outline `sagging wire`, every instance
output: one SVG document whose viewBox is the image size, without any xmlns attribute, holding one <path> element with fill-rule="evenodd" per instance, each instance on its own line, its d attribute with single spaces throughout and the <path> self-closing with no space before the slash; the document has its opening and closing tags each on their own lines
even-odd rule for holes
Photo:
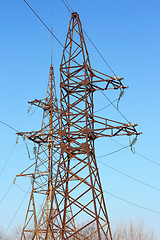
<svg viewBox="0 0 160 240">
<path fill-rule="evenodd" d="M 107 108 L 112 105 L 112 103 L 116 102 L 118 99 L 113 100 L 115 101 L 111 101 L 113 102 L 109 104 L 104 107 L 99 109 L 93 112 L 95 113 L 103 110 Z"/>
<path fill-rule="evenodd" d="M 116 153 L 124 149 L 129 147 L 131 145 L 126 145 L 128 146 L 125 146 L 119 149 L 104 155 L 98 156 L 96 157 L 98 158 L 102 158 Z"/>
<path fill-rule="evenodd" d="M 32 112 L 29 114 L 29 113 L 31 109 L 32 105 L 30 105 L 28 110 L 27 113 L 28 115 L 32 115 L 34 114 L 37 109 L 36 107 L 33 111 L 34 112 Z"/>
<path fill-rule="evenodd" d="M 21 188 L 16 182 L 15 184 L 22 192 L 27 193 L 31 193 L 28 191 L 26 191 Z"/>
<path fill-rule="evenodd" d="M 31 192 L 27 192 L 20 187 L 16 182 L 16 177 L 15 177 L 12 183 L 9 187 L 8 189 L 2 198 L 1 197 L 0 204 L 4 201 L 4 200 L 10 191 L 13 185 L 16 185 L 19 189 L 25 193 L 29 193 Z"/>
</svg>

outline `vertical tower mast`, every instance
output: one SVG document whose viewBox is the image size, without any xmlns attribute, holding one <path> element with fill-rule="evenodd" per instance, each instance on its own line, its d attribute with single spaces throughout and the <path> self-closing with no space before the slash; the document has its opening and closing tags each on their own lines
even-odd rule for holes
<svg viewBox="0 0 160 240">
<path fill-rule="evenodd" d="M 23 176 L 31 177 L 32 187 L 30 199 L 25 220 L 24 226 L 22 232 L 21 239 L 31 239 L 36 231 L 36 239 L 42 239 L 46 234 L 47 219 L 49 218 L 51 201 L 52 196 L 53 182 L 55 174 L 55 166 L 59 157 L 60 142 L 60 138 L 56 137 L 59 135 L 54 136 L 53 132 L 56 134 L 58 134 L 60 124 L 59 119 L 59 113 L 55 88 L 55 82 L 53 65 L 51 64 L 48 83 L 46 98 L 41 100 L 36 99 L 29 103 L 38 107 L 43 110 L 43 115 L 41 129 L 40 131 L 29 132 L 23 133 L 17 133 L 22 136 L 24 140 L 31 140 L 34 144 L 35 159 L 34 163 L 30 165 L 27 169 L 16 177 Z M 40 206 L 41 210 L 36 207 L 36 204 Z M 50 234 L 48 231 L 47 235 L 49 238 Z"/>
<path fill-rule="evenodd" d="M 36 132 L 18 133 L 20 135 L 27 138 L 39 146 L 34 163 L 22 173 L 17 176 L 31 176 L 32 180 L 32 190 L 28 208 L 22 233 L 21 239 L 39 239 L 78 240 L 85 239 L 112 240 L 111 232 L 98 169 L 95 156 L 94 141 L 100 137 L 112 137 L 122 135 L 139 135 L 135 128 L 135 124 L 125 124 L 94 115 L 93 110 L 94 106 L 93 97 L 95 91 L 111 89 L 124 89 L 121 79 L 116 76 L 112 77 L 91 68 L 89 57 L 84 38 L 81 24 L 78 13 L 72 13 L 60 67 L 60 110 L 58 109 L 53 69 L 51 64 L 47 95 L 46 100 L 35 100 L 29 103 L 42 108 L 44 112 L 43 117 L 41 130 Z M 91 227 L 95 230 L 90 231 Z M 41 205 L 38 209 L 38 204 Z M 33 172 L 30 170 L 34 168 Z"/>
</svg>

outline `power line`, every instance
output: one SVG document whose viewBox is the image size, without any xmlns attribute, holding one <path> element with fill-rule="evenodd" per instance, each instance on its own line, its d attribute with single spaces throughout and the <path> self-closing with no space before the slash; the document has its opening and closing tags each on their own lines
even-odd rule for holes
<svg viewBox="0 0 160 240">
<path fill-rule="evenodd" d="M 148 211 L 153 213 L 160 214 L 160 212 L 158 211 L 152 210 L 154 209 L 147 208 L 132 202 L 120 197 L 105 190 L 102 191 L 105 192 L 105 193 L 110 195 L 120 200 L 129 204 L 137 207 Z"/>
<path fill-rule="evenodd" d="M 116 75 L 112 68 L 110 66 L 101 53 L 95 45 L 84 29 L 83 30 L 83 31 L 86 36 L 96 50 L 103 60 L 108 67 L 110 69 L 114 76 Z M 114 108 L 116 108 L 116 109 L 125 120 L 129 123 L 128 119 L 124 116 L 120 110 L 118 109 L 117 108 L 113 103 L 114 102 L 111 102 L 109 98 L 104 94 L 106 93 L 103 93 L 102 89 L 101 91 L 102 93 L 107 99 Z M 71 6 L 70 8 L 69 10 L 69 4 L 63 0 L 61 0 L 64 4 L 66 7 L 70 12 L 71 14 L 73 12 L 73 9 L 72 12 L 71 11 Z"/>
<path fill-rule="evenodd" d="M 131 179 L 146 186 L 158 191 L 160 191 L 160 188 L 155 187 L 149 184 L 137 179 L 138 178 L 135 178 L 129 175 L 118 170 L 114 168 L 109 165 L 107 165 L 107 164 L 102 162 L 98 160 L 97 159 L 98 162 L 109 168 L 118 173 Z"/>
<path fill-rule="evenodd" d="M 53 33 L 45 23 L 38 15 L 28 3 L 26 0 L 23 1 L 26 3 L 26 4 L 36 16 L 41 22 L 45 27 L 52 35 L 60 45 L 64 48 L 63 44 L 60 42 L 60 41 Z"/>
<path fill-rule="evenodd" d="M 8 226 L 5 232 L 5 234 L 6 234 L 10 227 L 15 218 L 18 213 L 18 212 L 20 209 L 27 195 L 30 188 L 30 185 L 25 195 L 20 204 L 15 213 Z"/>
<path fill-rule="evenodd" d="M 0 205 L 2 203 L 5 198 L 8 194 L 10 190 L 13 185 L 13 183 L 12 183 L 6 192 L 3 197 L 0 201 Z"/>
<path fill-rule="evenodd" d="M 26 193 L 30 193 L 31 192 L 24 191 L 19 185 L 15 183 L 15 184 L 22 192 Z"/>
<path fill-rule="evenodd" d="M 39 16 L 28 3 L 26 0 L 24 0 L 24 1 L 31 10 L 41 22 L 45 27 L 53 36 L 64 49 L 64 46 L 57 37 L 53 34 L 52 30 L 49 29 L 49 28 Z M 96 50 L 102 58 L 103 60 L 112 72 L 115 76 L 116 75 L 105 59 L 97 48 L 93 42 L 89 37 L 83 28 L 83 31 Z M 125 116 L 121 113 L 119 109 L 116 108 L 116 107 L 105 94 L 101 91 L 103 95 L 107 98 L 110 103 L 111 104 L 112 104 L 125 120 L 129 123 L 129 122 Z M 63 2 L 65 1 L 63 0 L 62 1 L 69 11 L 71 12 L 71 10 L 67 7 L 67 3 Z"/>
<path fill-rule="evenodd" d="M 149 160 L 147 161 L 151 162 L 156 165 L 160 167 L 160 164 L 158 162 L 154 161 L 151 159 L 135 151 L 135 154 L 139 156 L 144 159 Z M 125 148 L 129 150 L 128 148 L 130 146 L 129 144 L 128 147 L 124 146 L 124 145 L 120 143 L 112 138 L 108 138 L 112 141 L 113 141 L 123 147 L 122 149 L 119 149 L 115 151 L 115 152 L 123 150 Z M 15 131 L 15 130 L 14 128 L 7 124 L 5 124 L 4 122 L 2 123 L 11 129 Z M 108 156 L 106 155 L 110 155 L 113 153 L 108 153 L 108 154 L 101 156 L 98 157 Z M 17 129 L 16 131 L 19 132 Z M 0 122 L 2 122 L 1 120 Z"/>
<path fill-rule="evenodd" d="M 18 130 L 13 127 L 12 127 L 4 122 L 0 120 L 0 124 L 1 123 L 11 129 L 17 132 L 20 132 Z"/>
<path fill-rule="evenodd" d="M 102 53 L 101 53 L 93 42 L 84 29 L 83 30 L 83 31 L 86 36 L 93 46 L 103 60 L 107 66 L 111 71 L 115 76 L 116 74 L 115 73 L 106 60 L 103 56 Z M 70 13 L 74 12 L 73 11 L 71 7 L 67 2 L 66 0 L 61 0 Z"/>
<path fill-rule="evenodd" d="M 64 0 L 72 12 L 74 12 L 71 6 L 68 2 L 67 0 Z"/>
<path fill-rule="evenodd" d="M 0 157 L 0 162 L 1 160 L 6 153 L 8 153 L 8 151 L 7 151 L 9 148 L 12 142 L 14 137 L 16 136 L 14 135 L 13 135 L 7 146 L 4 148 L 2 153 Z"/>
<path fill-rule="evenodd" d="M 45 23 L 33 9 L 28 3 L 26 0 L 23 1 L 26 3 L 26 4 L 36 16 L 41 22 L 45 27 L 53 36 L 59 43 L 64 49 L 64 47 L 63 45 L 60 41 L 53 33 Z M 115 76 L 116 75 L 105 59 L 98 49 L 93 42 L 89 37 L 83 28 L 83 31 L 91 43 L 99 54 L 103 60 L 112 72 Z M 68 6 L 70 4 L 66 3 L 66 1 L 62 0 L 63 3 L 71 14 L 73 11 L 73 10 L 71 11 Z"/>
<path fill-rule="evenodd" d="M 0 173 L 0 177 L 1 176 L 10 158 L 14 150 L 16 145 L 18 142 L 18 137 L 16 141 L 16 142 L 11 152 L 10 153 L 10 154 L 7 159 Z M 13 127 L 8 124 L 7 124 L 4 122 L 0 120 L 0 124 L 1 123 L 6 126 L 12 130 L 16 131 L 18 133 L 19 131 Z M 7 150 L 11 144 L 13 137 L 12 137 L 10 142 L 9 143 L 0 157 L 0 161 L 4 155 L 7 151 Z M 24 121 L 27 116 L 29 113 L 29 112 L 28 110 L 24 118 L 24 119 L 22 119 L 21 123 L 20 121 L 20 126 L 22 125 Z"/>
<path fill-rule="evenodd" d="M 128 123 L 130 123 L 128 119 L 124 116 L 120 110 L 118 109 L 117 108 L 113 103 L 112 101 L 111 103 L 111 101 L 102 90 L 100 90 L 101 92 L 104 96 L 110 103 L 111 105 L 112 103 L 112 105 L 119 113 Z"/>
<path fill-rule="evenodd" d="M 14 144 L 13 148 L 10 153 L 4 165 L 3 166 L 2 171 L 1 169 L 0 176 L 1 176 L 10 158 L 15 148 L 17 143 L 15 143 L 15 146 Z"/>
<path fill-rule="evenodd" d="M 105 59 L 101 53 L 95 45 L 88 35 L 84 29 L 83 30 L 83 31 L 87 37 L 88 39 L 96 50 L 103 60 L 108 67 L 110 69 L 114 76 L 116 75 L 112 68 L 110 66 Z"/>
<path fill-rule="evenodd" d="M 107 105 L 106 106 L 95 111 L 93 112 L 95 113 L 103 110 L 107 108 L 112 105 L 112 103 L 116 102 L 118 99 L 115 99 L 113 102 Z"/>
<path fill-rule="evenodd" d="M 151 159 L 135 151 L 134 154 L 135 154 L 148 161 L 160 167 L 160 164 L 158 162 L 154 161 Z M 119 145 L 123 147 L 124 147 L 124 145 L 115 140 L 111 138 L 109 139 L 112 141 L 113 141 Z M 126 149 L 130 150 L 127 148 L 126 148 Z"/>
<path fill-rule="evenodd" d="M 129 147 L 131 145 L 126 145 L 128 146 L 124 146 L 124 147 L 109 153 L 104 155 L 98 156 L 97 157 L 97 158 L 101 158 L 111 155 L 120 151 L 124 149 Z"/>
<path fill-rule="evenodd" d="M 70 13 L 72 13 L 73 12 L 71 8 L 67 2 L 63 0 L 61 0 Z"/>
</svg>

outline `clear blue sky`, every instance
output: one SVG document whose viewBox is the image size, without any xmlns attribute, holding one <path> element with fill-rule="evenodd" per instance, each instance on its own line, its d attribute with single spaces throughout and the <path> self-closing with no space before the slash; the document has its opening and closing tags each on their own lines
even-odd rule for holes
<svg viewBox="0 0 160 240">
<path fill-rule="evenodd" d="M 159 129 L 159 121 L 160 117 L 159 102 L 160 76 L 159 72 L 160 60 L 160 16 L 159 12 L 160 4 L 159 0 L 111 1 L 102 0 L 98 1 L 88 0 L 75 1 L 67 0 L 73 9 L 79 13 L 83 27 L 113 69 L 119 77 L 124 77 L 124 83 L 129 86 L 120 103 L 119 108 L 129 120 L 138 124 L 138 130 L 143 132 L 135 146 L 137 152 L 160 164 Z M 50 34 L 38 20 L 22 0 L 13 1 L 12 0 L 0 1 L 0 20 L 1 24 L 0 45 L 0 103 L 1 109 L 0 120 L 5 122 L 21 131 L 34 130 L 39 129 L 41 115 L 39 111 L 25 118 L 28 107 L 27 101 L 45 97 L 50 64 L 51 48 Z M 109 192 L 134 203 L 160 212 L 160 192 L 143 185 L 117 173 L 110 169 L 98 163 L 103 189 Z M 160 167 L 155 165 L 126 149 L 105 158 L 97 159 L 131 176 L 156 187 L 160 189 Z M 107 208 L 112 228 L 117 222 L 131 219 L 135 222 L 143 219 L 147 229 L 153 229 L 157 235 L 160 235 L 160 215 L 135 207 L 109 195 L 105 194 Z M 68 12 L 60 0 L 52 1 L 28 0 L 29 4 L 33 7 L 50 28 L 53 24 L 53 32 L 64 44 L 70 17 Z M 21 141 L 15 149 L 0 178 L 0 200 L 12 182 L 14 177 L 30 164 L 24 145 Z M 13 186 L 6 198 L 0 205 L 0 224 L 6 229 L 9 223 L 8 219 L 12 219 L 25 194 L 17 186 Z M 0 172 L 3 167 L 16 140 L 14 131 L 0 124 L 0 156 L 5 153 L 0 159 Z M 88 49 L 92 66 L 96 69 L 111 75 L 112 74 L 92 46 L 86 39 Z M 98 156 L 109 153 L 121 147 L 109 139 L 103 139 L 103 142 L 97 141 L 96 148 L 96 155 Z M 54 40 L 53 59 L 55 70 L 57 89 L 59 85 L 59 66 L 62 54 L 62 47 Z M 17 223 L 22 225 L 28 202 L 29 194 L 26 198 L 10 228 L 11 230 Z M 126 122 L 112 106 L 98 114 L 112 119 Z M 95 95 L 95 109 L 103 107 L 109 103 L 102 95 Z M 125 145 L 128 145 L 128 138 L 118 138 L 114 139 Z M 107 93 L 110 99 L 114 99 L 119 95 L 115 91 Z M 27 188 L 27 182 L 17 179 L 19 186 Z M 9 147 L 5 150 L 11 140 Z"/>
</svg>

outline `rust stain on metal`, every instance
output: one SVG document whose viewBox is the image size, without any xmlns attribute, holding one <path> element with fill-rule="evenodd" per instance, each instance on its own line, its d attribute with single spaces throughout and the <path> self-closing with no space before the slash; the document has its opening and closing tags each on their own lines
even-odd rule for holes
<svg viewBox="0 0 160 240">
<path fill-rule="evenodd" d="M 55 84 L 53 65 L 51 65 L 50 70 L 47 93 L 45 100 L 35 100 L 29 103 L 43 109 L 43 114 L 41 130 L 27 133 L 22 132 L 18 134 L 34 142 L 38 147 L 34 163 L 17 176 L 30 176 L 32 180 L 32 189 L 23 229 L 21 239 L 57 239 L 61 240 L 68 239 L 73 240 L 87 239 L 112 240 L 110 225 L 109 221 L 98 169 L 95 156 L 94 141 L 100 137 L 112 137 L 120 135 L 139 135 L 135 128 L 136 125 L 130 125 L 107 119 L 94 115 L 93 110 L 94 106 L 93 97 L 95 91 L 111 89 L 123 89 L 127 88 L 122 84 L 122 78 L 112 77 L 96 70 L 92 68 L 83 34 L 81 23 L 77 13 L 72 13 L 60 67 L 60 110 L 58 107 Z M 86 231 L 93 223 L 95 227 L 95 232 Z M 83 227 L 79 224 L 84 221 Z"/>
</svg>

